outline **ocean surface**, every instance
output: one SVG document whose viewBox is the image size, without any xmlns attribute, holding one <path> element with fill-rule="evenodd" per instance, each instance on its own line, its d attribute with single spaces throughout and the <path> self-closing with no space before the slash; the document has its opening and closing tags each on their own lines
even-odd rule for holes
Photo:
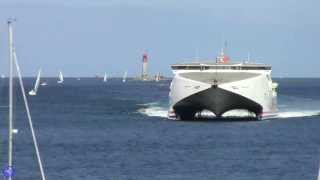
<svg viewBox="0 0 320 180">
<path fill-rule="evenodd" d="M 202 180 L 309 180 L 316 179 L 320 162 L 320 79 L 275 79 L 279 84 L 278 102 L 279 108 L 279 114 L 277 118 L 260 121 L 225 121 L 221 120 L 193 121 L 174 121 L 166 119 L 168 107 L 168 97 L 170 81 L 152 82 L 142 82 L 129 79 L 126 83 L 122 83 L 120 79 L 111 79 L 106 83 L 94 78 L 83 78 L 79 81 L 74 78 L 66 78 L 64 84 L 57 84 L 55 79 L 45 79 L 49 86 L 40 86 L 37 96 L 28 96 L 32 116 L 37 136 L 46 174 L 48 180 Z M 40 175 L 29 129 L 26 114 L 21 97 L 20 87 L 15 82 L 14 125 L 20 132 L 14 136 L 14 157 L 15 179 L 31 180 L 40 179 Z M 1 79 L 0 86 L 0 166 L 4 168 L 7 164 L 8 122 L 8 94 L 7 79 Z M 31 89 L 35 79 L 28 78 L 24 79 L 27 92 Z"/>
</svg>

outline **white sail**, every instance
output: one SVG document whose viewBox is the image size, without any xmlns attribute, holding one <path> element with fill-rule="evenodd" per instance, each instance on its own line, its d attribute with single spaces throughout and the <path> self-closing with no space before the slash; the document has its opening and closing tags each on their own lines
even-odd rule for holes
<svg viewBox="0 0 320 180">
<path fill-rule="evenodd" d="M 156 76 L 155 81 L 158 81 L 156 82 L 160 81 L 160 74 L 159 72 Z"/>
<path fill-rule="evenodd" d="M 38 88 L 40 84 L 40 83 L 41 69 L 39 69 L 36 82 L 34 88 L 35 92 L 37 92 Z"/>
<path fill-rule="evenodd" d="M 33 89 L 30 91 L 29 90 L 29 95 L 36 95 L 40 84 L 41 69 L 41 67 L 38 72 L 37 78 Z"/>
<path fill-rule="evenodd" d="M 320 170 L 319 168 L 317 180 L 320 180 Z"/>
<path fill-rule="evenodd" d="M 62 72 L 60 70 L 59 74 L 59 78 L 58 83 L 63 83 L 64 80 Z"/>
<path fill-rule="evenodd" d="M 104 75 L 103 82 L 107 82 L 107 74 L 105 73 Z"/>
<path fill-rule="evenodd" d="M 123 76 L 122 82 L 126 82 L 127 75 L 127 71 L 126 70 Z"/>
</svg>

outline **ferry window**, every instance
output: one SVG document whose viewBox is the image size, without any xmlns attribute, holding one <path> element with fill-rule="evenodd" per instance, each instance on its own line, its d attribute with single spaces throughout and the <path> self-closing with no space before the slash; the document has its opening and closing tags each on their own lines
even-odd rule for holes
<svg viewBox="0 0 320 180">
<path fill-rule="evenodd" d="M 241 68 L 244 70 L 269 70 L 272 68 L 270 67 L 264 67 L 266 66 L 257 67 L 245 66 Z"/>
<path fill-rule="evenodd" d="M 181 69 L 186 69 L 186 66 L 172 66 L 172 69 L 178 70 Z"/>
<path fill-rule="evenodd" d="M 270 80 L 271 80 L 269 75 L 266 75 L 267 79 Z"/>
<path fill-rule="evenodd" d="M 177 70 L 199 70 L 200 68 L 200 66 L 172 66 L 172 69 Z"/>
<path fill-rule="evenodd" d="M 240 70 L 242 68 L 239 66 L 232 66 L 231 69 L 234 70 Z"/>
<path fill-rule="evenodd" d="M 188 69 L 192 70 L 196 70 L 200 69 L 200 66 L 188 66 L 187 70 Z"/>
</svg>

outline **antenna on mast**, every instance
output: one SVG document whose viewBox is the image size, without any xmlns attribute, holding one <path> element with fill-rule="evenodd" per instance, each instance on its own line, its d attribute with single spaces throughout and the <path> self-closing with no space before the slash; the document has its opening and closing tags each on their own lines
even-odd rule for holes
<svg viewBox="0 0 320 180">
<path fill-rule="evenodd" d="M 196 61 L 199 61 L 199 48 L 196 48 L 195 57 Z"/>
<path fill-rule="evenodd" d="M 227 41 L 225 39 L 223 46 L 223 53 L 226 54 L 227 45 Z"/>
<path fill-rule="evenodd" d="M 249 55 L 251 55 L 249 51 L 247 55 L 247 63 L 251 62 L 250 61 L 251 56 Z"/>
</svg>

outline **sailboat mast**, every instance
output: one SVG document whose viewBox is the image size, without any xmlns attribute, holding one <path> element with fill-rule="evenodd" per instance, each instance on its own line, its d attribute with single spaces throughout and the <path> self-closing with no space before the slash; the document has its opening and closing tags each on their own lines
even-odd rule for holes
<svg viewBox="0 0 320 180">
<path fill-rule="evenodd" d="M 13 140 L 13 38 L 12 21 L 10 20 L 8 20 L 9 41 L 9 56 L 10 63 L 9 61 L 10 66 L 9 69 L 9 140 L 8 159 L 8 168 L 12 170 L 12 158 Z M 8 179 L 11 180 L 11 176 L 9 176 Z"/>
<path fill-rule="evenodd" d="M 38 72 L 36 81 L 34 89 L 35 92 L 37 92 L 38 88 L 40 84 L 40 83 L 41 69 L 41 67 Z"/>
</svg>

